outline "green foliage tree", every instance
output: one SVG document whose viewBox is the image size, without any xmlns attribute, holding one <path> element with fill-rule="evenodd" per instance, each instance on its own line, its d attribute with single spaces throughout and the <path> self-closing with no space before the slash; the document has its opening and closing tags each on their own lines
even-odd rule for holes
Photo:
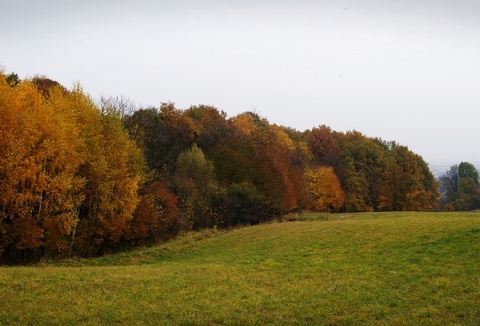
<svg viewBox="0 0 480 326">
<path fill-rule="evenodd" d="M 451 204 L 457 197 L 459 186 L 458 169 L 458 165 L 455 165 L 450 167 L 450 168 L 444 175 L 440 177 L 441 205 L 443 209 L 450 210 L 453 208 Z"/>
<path fill-rule="evenodd" d="M 378 210 L 381 205 L 381 201 L 388 178 L 387 174 L 389 163 L 388 155 L 383 144 L 374 139 L 369 138 L 357 131 L 343 133 L 334 133 L 340 147 L 343 163 L 337 170 L 344 190 L 346 194 L 345 208 L 349 211 L 371 211 Z"/>
<path fill-rule="evenodd" d="M 206 158 L 202 150 L 195 144 L 190 149 L 185 151 L 180 154 L 177 160 L 177 165 L 175 175 L 175 180 L 176 191 L 180 199 L 180 204 L 188 227 L 194 229 L 216 226 L 223 223 L 222 200 L 224 196 L 224 189 L 219 186 L 216 180 L 213 163 Z"/>
<path fill-rule="evenodd" d="M 461 211 L 468 210 L 472 210 L 480 208 L 479 174 L 473 164 L 466 162 L 462 162 L 458 165 L 454 165 L 440 178 L 441 206 L 442 210 L 457 210 Z"/>
<path fill-rule="evenodd" d="M 6 80 L 7 84 L 11 86 L 11 87 L 15 87 L 19 85 L 21 81 L 18 75 L 14 72 L 12 72 L 12 73 L 6 76 Z"/>
<path fill-rule="evenodd" d="M 463 179 L 471 179 L 475 185 L 479 185 L 479 174 L 477 170 L 474 165 L 468 162 L 461 162 L 458 166 L 458 177 L 460 180 Z"/>
<path fill-rule="evenodd" d="M 252 184 L 246 181 L 244 182 L 231 184 L 228 189 L 227 201 L 226 222 L 227 225 L 234 225 L 257 224 L 270 214 L 267 200 L 264 194 L 260 191 Z"/>
<path fill-rule="evenodd" d="M 345 211 L 377 211 L 400 210 L 426 210 L 430 211 L 436 208 L 438 201 L 438 185 L 424 160 L 419 156 L 410 151 L 407 147 L 398 145 L 394 142 L 388 143 L 379 139 L 369 138 L 356 131 L 344 133 L 335 133 L 343 157 L 341 166 L 336 169 L 346 194 Z"/>
<path fill-rule="evenodd" d="M 143 149 L 148 168 L 154 174 L 161 174 L 165 171 L 173 171 L 175 166 L 178 155 L 192 146 L 194 142 L 196 133 L 193 121 L 180 110 L 176 109 L 173 103 L 162 103 L 160 110 L 154 108 L 138 110 L 131 115 L 123 117 L 123 123 L 131 138 Z"/>
<path fill-rule="evenodd" d="M 391 143 L 391 152 L 395 160 L 396 167 L 393 171 L 394 176 L 393 181 L 394 194 L 393 201 L 393 210 L 400 210 L 419 211 L 426 210 L 430 211 L 434 209 L 438 202 L 438 185 L 433 176 L 430 172 L 427 165 L 420 156 L 413 153 L 406 147 L 397 145 L 396 143 Z"/>
<path fill-rule="evenodd" d="M 366 198 L 368 193 L 368 182 L 364 175 L 355 167 L 355 163 L 352 157 L 347 156 L 344 160 L 343 175 L 342 173 L 343 178 L 342 187 L 345 191 L 345 206 L 344 210 L 347 212 L 369 212 L 374 209 L 368 205 L 368 199 Z"/>
</svg>

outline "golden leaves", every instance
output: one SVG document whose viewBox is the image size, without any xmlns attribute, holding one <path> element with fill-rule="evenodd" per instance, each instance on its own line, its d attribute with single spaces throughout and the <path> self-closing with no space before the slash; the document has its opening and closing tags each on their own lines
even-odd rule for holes
<svg viewBox="0 0 480 326">
<path fill-rule="evenodd" d="M 90 99 L 78 85 L 70 92 L 55 84 L 39 91 L 32 81 L 26 80 L 13 89 L 4 82 L 0 84 L 0 227 L 12 235 L 0 242 L 0 251 L 13 243 L 17 249 L 30 249 L 44 246 L 48 249 L 66 249 L 70 243 L 69 239 L 79 220 L 92 217 L 104 220 L 107 237 L 118 238 L 131 218 L 138 201 L 137 187 L 140 181 L 143 165 L 142 154 L 128 138 L 122 127 L 120 119 L 112 115 L 102 115 Z"/>
<path fill-rule="evenodd" d="M 310 191 L 314 199 L 313 204 L 313 208 L 318 211 L 328 212 L 337 211 L 343 206 L 344 200 L 344 193 L 341 187 L 339 180 L 332 167 L 320 166 L 305 170 L 305 178 Z"/>
</svg>

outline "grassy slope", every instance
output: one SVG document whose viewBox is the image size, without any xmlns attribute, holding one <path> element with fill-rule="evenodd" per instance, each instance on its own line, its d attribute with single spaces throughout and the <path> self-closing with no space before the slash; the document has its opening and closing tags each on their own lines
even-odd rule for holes
<svg viewBox="0 0 480 326">
<path fill-rule="evenodd" d="M 0 324 L 190 324 L 194 325 L 217 324 L 386 324 L 480 324 L 480 213 L 387 213 L 349 215 L 346 219 L 268 224 L 225 232 L 206 232 L 187 235 L 173 242 L 158 247 L 91 260 L 76 260 L 34 267 L 0 267 Z"/>
</svg>

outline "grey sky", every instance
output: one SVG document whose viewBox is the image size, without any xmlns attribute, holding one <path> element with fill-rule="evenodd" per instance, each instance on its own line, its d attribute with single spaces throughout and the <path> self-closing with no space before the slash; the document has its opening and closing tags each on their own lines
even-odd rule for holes
<svg viewBox="0 0 480 326">
<path fill-rule="evenodd" d="M 102 95 L 123 95 L 143 106 L 159 106 L 160 102 L 173 101 L 179 109 L 198 104 L 213 105 L 232 116 L 245 111 L 256 111 L 273 123 L 304 130 L 323 124 L 340 131 L 357 130 L 369 136 L 395 141 L 407 146 L 432 164 L 456 164 L 462 161 L 480 163 L 480 139 L 477 131 L 480 113 L 480 0 L 414 0 L 236 1 L 142 1 L 137 1 L 1 0 L 0 64 L 9 72 L 14 71 L 22 77 L 44 74 L 68 87 L 78 80 L 94 98 Z"/>
</svg>

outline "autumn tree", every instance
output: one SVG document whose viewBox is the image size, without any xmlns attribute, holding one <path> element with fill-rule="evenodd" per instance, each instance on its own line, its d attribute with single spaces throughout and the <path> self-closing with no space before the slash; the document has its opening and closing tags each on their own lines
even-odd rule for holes
<svg viewBox="0 0 480 326">
<path fill-rule="evenodd" d="M 353 131 L 345 133 L 334 133 L 340 148 L 343 162 L 340 168 L 337 167 L 337 174 L 341 180 L 342 186 L 346 194 L 345 207 L 346 211 L 373 211 L 378 209 L 387 180 L 388 164 L 388 157 L 385 149 L 383 145 L 374 139 L 369 138 L 357 131 Z"/>
<path fill-rule="evenodd" d="M 32 80 L 26 80 L 15 87 L 10 87 L 6 80 L 2 78 L 0 97 L 0 156 L 0 231 L 3 235 L 0 240 L 0 253 L 2 260 L 18 261 L 20 256 L 34 260 L 44 255 L 77 254 L 86 256 L 98 254 L 103 250 L 111 250 L 122 238 L 129 225 L 138 202 L 137 190 L 143 174 L 144 163 L 142 153 L 128 137 L 123 129 L 118 111 L 111 107 L 106 107 L 101 111 L 79 85 L 68 91 L 56 82 L 37 77 Z"/>
<path fill-rule="evenodd" d="M 367 137 L 356 131 L 344 133 L 334 133 L 339 144 L 342 156 L 342 163 L 337 171 L 346 194 L 345 211 L 378 211 L 401 210 L 424 210 L 431 211 L 437 206 L 438 200 L 437 184 L 425 161 L 418 155 L 410 151 L 407 147 L 398 145 L 394 142 L 386 142 L 380 139 Z"/>
<path fill-rule="evenodd" d="M 61 85 L 61 84 L 56 81 L 50 79 L 45 76 L 35 76 L 31 81 L 32 83 L 38 90 L 43 96 L 48 98 L 50 95 L 50 91 L 55 88 L 59 89 L 59 90 L 63 91 L 64 95 L 69 91 Z"/>
<path fill-rule="evenodd" d="M 70 98 L 72 105 L 79 113 L 79 119 L 78 123 L 81 127 L 81 134 L 84 140 L 84 150 L 86 159 L 79 169 L 79 173 L 85 180 L 86 184 L 84 190 L 85 198 L 80 208 L 80 221 L 77 239 L 77 247 L 85 256 L 96 255 L 105 251 L 117 244 L 127 229 L 133 213 L 139 200 L 137 191 L 139 187 L 143 172 L 144 164 L 142 153 L 129 138 L 122 125 L 119 112 L 113 108 L 106 107 L 102 113 L 92 100 L 84 94 L 81 88 L 77 87 L 72 92 Z"/>
<path fill-rule="evenodd" d="M 357 170 L 354 160 L 351 156 L 344 157 L 344 164 L 342 172 L 343 181 L 342 186 L 345 192 L 345 212 L 366 212 L 373 211 L 373 207 L 369 205 L 368 192 L 369 185 L 365 175 L 360 171 Z"/>
<path fill-rule="evenodd" d="M 262 209 L 258 211 L 258 221 L 263 220 L 269 217 L 274 216 L 297 209 L 299 204 L 299 196 L 303 195 L 303 166 L 294 164 L 293 159 L 297 149 L 296 143 L 290 139 L 289 135 L 283 127 L 269 124 L 267 120 L 253 113 L 244 113 L 230 119 L 225 127 L 223 135 L 217 142 L 215 149 L 208 153 L 215 165 L 216 174 L 220 183 L 226 188 L 234 187 L 235 191 L 230 192 L 231 195 L 237 194 L 244 197 L 239 190 L 245 191 L 246 195 L 261 193 L 261 196 L 252 196 L 258 199 L 262 197 L 265 201 Z M 237 197 L 239 201 L 244 200 Z"/>
<path fill-rule="evenodd" d="M 314 163 L 320 165 L 336 167 L 340 164 L 341 158 L 340 152 L 340 148 L 336 140 L 333 135 L 333 131 L 328 127 L 324 125 L 317 128 L 313 128 L 308 134 L 308 144 L 314 159 Z"/>
<path fill-rule="evenodd" d="M 149 245 L 176 235 L 183 228 L 193 229 L 241 224 L 254 224 L 293 211 L 311 210 L 333 212 L 345 211 L 432 210 L 437 206 L 438 185 L 422 157 L 395 143 L 368 137 L 356 131 L 336 132 L 324 125 L 302 132 L 276 125 L 254 112 L 246 112 L 231 118 L 213 106 L 193 106 L 186 110 L 177 109 L 173 103 L 164 103 L 158 108 L 137 109 L 133 103 L 124 97 L 101 98 L 97 103 L 77 85 L 70 90 L 43 76 L 19 82 L 12 76 L 0 73 L 0 261 L 36 260 L 43 255 L 76 255 L 88 257 L 136 245 Z M 471 164 L 463 162 L 451 169 L 441 181 L 443 209 L 474 209 L 480 207 L 479 175 Z"/>
<path fill-rule="evenodd" d="M 217 109 L 215 107 L 203 105 L 198 106 L 193 106 L 184 112 L 184 115 L 192 121 L 194 125 L 195 135 L 195 142 L 207 155 L 215 151 L 216 147 L 232 134 L 233 128 L 226 118 L 226 113 Z"/>
<path fill-rule="evenodd" d="M 341 187 L 340 182 L 332 167 L 318 166 L 319 167 L 310 168 L 305 171 L 305 177 L 308 188 L 313 199 L 312 208 L 314 211 L 327 212 L 338 212 L 343 207 L 344 203 L 345 195 Z"/>
<path fill-rule="evenodd" d="M 422 207 L 418 210 L 425 211 L 433 211 L 438 209 L 439 200 L 440 196 L 439 189 L 439 183 L 434 176 L 425 160 L 421 156 L 410 151 L 410 153 L 414 154 L 417 160 L 417 165 L 420 170 L 422 175 L 421 180 L 423 188 L 422 191 L 424 192 L 422 195 Z"/>
<path fill-rule="evenodd" d="M 418 155 L 410 151 L 407 147 L 398 145 L 394 142 L 390 143 L 392 157 L 395 159 L 395 165 L 392 170 L 393 175 L 392 179 L 393 193 L 393 210 L 424 211 L 431 211 L 435 209 L 438 203 L 438 185 L 424 160 Z"/>
<path fill-rule="evenodd" d="M 25 81 L 13 88 L 4 80 L 0 85 L 0 217 L 0 255 L 3 251 L 4 259 L 16 260 L 21 251 L 24 257 L 38 257 L 38 250 L 65 250 L 70 245 L 69 237 L 76 226 L 78 209 L 83 199 L 81 190 L 84 184 L 84 179 L 76 173 L 85 158 L 81 150 L 82 143 L 79 130 L 74 121 L 75 113 L 60 100 L 48 101 L 29 80 Z M 54 96 L 62 96 L 57 89 L 53 89 Z"/>
<path fill-rule="evenodd" d="M 140 200 L 135 210 L 127 231 L 124 236 L 125 241 L 134 245 L 150 245 L 173 238 L 181 231 L 184 226 L 184 220 L 178 208 L 178 198 L 172 193 L 167 188 L 163 183 L 156 181 L 143 187 L 139 190 Z"/>
<path fill-rule="evenodd" d="M 227 192 L 225 219 L 224 225 L 247 224 L 257 223 L 271 217 L 272 213 L 272 208 L 271 201 L 268 197 L 266 191 L 266 179 L 264 167 L 264 162 L 261 161 L 259 149 L 254 143 L 250 141 L 250 135 L 245 134 L 234 127 L 229 134 L 216 145 L 215 150 L 210 152 L 209 156 L 214 164 L 215 168 L 215 172 L 219 183 Z"/>
<path fill-rule="evenodd" d="M 160 110 L 154 108 L 138 110 L 131 115 L 124 117 L 123 122 L 130 136 L 143 150 L 149 171 L 153 171 L 157 174 L 161 174 L 165 171 L 173 171 L 175 167 L 178 155 L 183 151 L 187 150 L 193 145 L 196 133 L 194 124 L 190 118 L 184 115 L 182 111 L 175 108 L 174 103 L 162 103 Z"/>
<path fill-rule="evenodd" d="M 295 149 L 294 144 L 282 127 L 270 124 L 265 118 L 261 118 L 257 115 L 252 113 L 246 113 L 252 116 L 251 122 L 256 127 L 248 129 L 251 130 L 247 136 L 249 141 L 253 146 L 253 151 L 250 155 L 251 161 L 255 164 L 252 182 L 254 186 L 265 194 L 271 206 L 272 215 L 280 215 L 298 208 L 297 199 L 296 187 L 293 181 L 298 179 L 292 177 L 299 171 L 294 169 L 292 163 L 292 154 Z"/>
</svg>

